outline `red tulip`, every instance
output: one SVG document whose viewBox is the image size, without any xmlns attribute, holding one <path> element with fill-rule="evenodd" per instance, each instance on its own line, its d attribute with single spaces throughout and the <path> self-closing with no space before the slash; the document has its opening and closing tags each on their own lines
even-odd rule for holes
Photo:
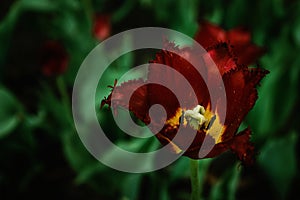
<svg viewBox="0 0 300 200">
<path fill-rule="evenodd" d="M 200 28 L 196 34 L 195 39 L 198 42 L 206 49 L 210 48 L 211 46 L 221 42 L 225 42 L 229 44 L 230 51 L 232 51 L 236 56 L 238 64 L 243 64 L 248 65 L 254 63 L 265 51 L 251 42 L 251 34 L 246 30 L 242 28 L 236 28 L 226 31 L 221 28 L 217 26 L 207 22 L 200 23 Z"/>
<path fill-rule="evenodd" d="M 109 15 L 101 14 L 100 14 L 95 16 L 93 28 L 93 33 L 94 37 L 101 41 L 109 37 L 111 33 L 111 28 L 110 17 Z"/>
<path fill-rule="evenodd" d="M 58 75 L 63 73 L 67 70 L 69 59 L 68 55 L 65 49 L 62 44 L 57 41 L 48 41 L 44 43 L 44 44 L 41 51 L 42 55 L 41 59 L 42 71 L 44 75 L 49 76 Z"/>
<path fill-rule="evenodd" d="M 248 128 L 238 133 L 238 129 L 241 123 L 247 114 L 253 107 L 258 97 L 256 87 L 268 71 L 260 68 L 250 68 L 237 62 L 239 56 L 236 57 L 229 43 L 216 41 L 215 38 L 219 38 L 230 37 L 218 28 L 214 26 L 204 33 L 197 34 L 197 38 L 206 49 L 208 53 L 198 55 L 193 49 L 193 47 L 180 49 L 171 43 L 166 44 L 167 49 L 157 53 L 156 58 L 150 63 L 156 63 L 170 66 L 163 69 L 154 67 L 154 64 L 150 64 L 147 80 L 133 80 L 123 83 L 119 86 L 113 85 L 113 91 L 114 95 L 110 95 L 101 102 L 101 107 L 105 104 L 116 108 L 120 106 L 130 110 L 134 115 L 146 124 L 160 124 L 163 119 L 158 116 L 150 119 L 149 112 L 150 107 L 155 104 L 160 104 L 165 108 L 167 115 L 163 128 L 155 135 L 160 142 L 164 145 L 171 143 L 173 152 L 178 153 L 184 152 L 183 155 L 195 159 L 201 159 L 199 152 L 205 137 L 209 138 L 209 142 L 214 148 L 207 150 L 205 158 L 214 157 L 228 150 L 234 152 L 243 163 L 248 164 L 253 163 L 254 157 L 254 147 L 250 140 L 251 130 Z M 216 80 L 216 73 L 221 74 L 226 93 L 227 105 L 217 104 L 216 108 L 212 108 L 210 96 L 205 80 L 212 83 L 215 87 L 214 89 L 218 90 L 218 83 Z M 206 56 L 210 56 L 215 63 L 218 70 L 213 69 L 209 64 L 205 64 L 205 74 L 200 75 L 196 69 L 190 63 L 179 55 L 189 55 L 189 59 L 205 59 Z M 180 96 L 183 100 L 179 103 L 175 95 L 167 88 L 154 84 L 158 80 L 163 80 L 167 83 L 171 84 L 180 91 Z M 188 80 L 192 87 L 192 91 L 184 87 L 182 83 L 182 79 L 174 73 L 174 69 Z M 227 107 L 225 122 L 221 122 L 221 113 L 217 112 L 222 109 L 223 105 Z M 184 137 L 174 138 L 180 126 L 186 134 Z M 192 143 L 185 152 L 184 149 L 190 136 L 194 138 Z M 131 90 L 138 85 L 143 85 L 134 91 L 133 95 L 129 96 Z M 252 60 L 253 56 L 252 53 L 248 59 L 244 54 L 245 60 Z M 196 99 L 190 98 L 193 91 L 196 95 Z M 242 41 L 244 33 L 236 41 Z M 154 126 L 149 128 L 155 130 Z M 207 40 L 203 40 L 205 36 Z M 249 48 L 246 44 L 245 48 Z M 126 102 L 130 102 L 128 106 Z M 196 133 L 191 135 L 192 132 Z"/>
</svg>

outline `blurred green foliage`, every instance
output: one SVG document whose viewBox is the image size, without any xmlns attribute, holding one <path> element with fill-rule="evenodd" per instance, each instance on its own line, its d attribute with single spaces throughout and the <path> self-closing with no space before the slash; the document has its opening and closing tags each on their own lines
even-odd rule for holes
<svg viewBox="0 0 300 200">
<path fill-rule="evenodd" d="M 115 171 L 101 164 L 89 154 L 79 139 L 73 126 L 70 110 L 70 100 L 73 82 L 79 67 L 85 57 L 98 43 L 92 32 L 94 15 L 99 14 L 109 14 L 111 21 L 111 35 L 136 27 L 156 26 L 174 29 L 191 36 L 195 34 L 199 21 L 208 20 L 228 29 L 238 26 L 244 26 L 251 31 L 255 43 L 266 48 L 266 53 L 257 64 L 272 72 L 264 79 L 259 91 L 259 99 L 243 124 L 252 127 L 254 141 L 259 152 L 257 163 L 252 167 L 241 167 L 234 156 L 226 153 L 214 159 L 207 159 L 200 162 L 200 176 L 202 177 L 203 195 L 206 199 L 297 199 L 300 185 L 299 162 L 299 111 L 300 61 L 299 57 L 300 47 L 300 2 L 293 0 L 249 0 L 245 1 L 235 0 L 214 0 L 210 1 L 194 0 L 112 0 L 18 0 L 14 1 L 4 0 L 0 2 L 0 199 L 12 199 L 24 197 L 50 199 L 56 198 L 77 199 L 164 199 L 189 199 L 190 189 L 188 159 L 182 158 L 166 168 L 153 173 L 139 174 L 129 174 Z M 65 47 L 71 59 L 66 73 L 57 77 L 47 77 L 43 75 L 39 61 L 41 44 L 48 40 L 59 40 Z M 128 69 L 138 64 L 146 63 L 154 57 L 153 52 L 126 54 L 113 63 L 99 83 L 100 91 L 97 95 L 96 109 L 99 109 L 100 100 L 110 92 L 106 85 L 112 85 L 115 78 L 119 78 Z M 99 118 L 105 129 L 115 133 L 111 138 L 115 143 L 138 152 L 157 148 L 157 141 L 142 143 L 130 140 L 118 129 L 111 125 L 113 122 L 109 111 L 105 109 L 98 112 Z M 118 159 L 113 152 L 108 152 L 108 159 Z M 124 49 L 130 45 L 129 40 L 124 40 Z"/>
</svg>

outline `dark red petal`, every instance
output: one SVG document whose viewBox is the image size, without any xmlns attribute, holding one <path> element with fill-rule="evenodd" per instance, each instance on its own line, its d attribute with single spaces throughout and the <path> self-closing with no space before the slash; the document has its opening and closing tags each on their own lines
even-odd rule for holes
<svg viewBox="0 0 300 200">
<path fill-rule="evenodd" d="M 101 41 L 105 39 L 110 36 L 111 32 L 111 29 L 110 16 L 106 14 L 97 14 L 94 19 L 93 30 L 93 34 L 97 39 Z"/>
<path fill-rule="evenodd" d="M 222 137 L 222 140 L 225 141 L 233 137 L 236 131 L 240 125 L 244 118 L 254 105 L 256 101 L 257 97 L 257 91 L 256 87 L 259 83 L 262 78 L 269 72 L 259 68 L 247 69 L 249 68 L 242 68 L 244 69 L 239 69 L 231 71 L 223 75 L 223 79 L 226 91 L 227 99 L 227 108 L 226 106 L 227 111 L 226 118 L 225 122 L 226 130 Z"/>
<path fill-rule="evenodd" d="M 229 47 L 227 43 L 217 43 L 219 44 L 213 46 L 208 49 L 208 56 L 211 58 L 206 61 L 206 65 L 208 73 L 207 72 L 208 81 L 210 88 L 213 92 L 212 94 L 221 94 L 225 92 L 222 90 L 222 88 L 224 88 L 223 82 L 221 77 L 226 73 L 230 71 L 235 70 L 239 67 L 236 63 L 236 60 L 233 55 L 231 51 L 230 53 Z M 223 102 L 220 98 L 217 104 L 224 104 L 222 105 L 218 105 L 219 117 L 220 115 L 221 119 L 225 119 L 225 112 L 221 111 L 224 110 L 226 97 L 225 96 L 223 97 L 224 101 Z M 216 107 L 212 105 L 212 111 L 216 113 Z M 210 64 L 211 60 L 215 63 Z"/>
<path fill-rule="evenodd" d="M 227 34 L 227 38 L 230 42 L 232 45 L 236 45 L 249 44 L 251 41 L 251 36 L 250 32 L 243 28 L 242 28 L 238 27 L 240 28 L 235 28 L 228 31 Z"/>
<path fill-rule="evenodd" d="M 245 29 L 240 27 L 238 28 L 232 29 L 226 32 L 226 31 L 216 25 L 206 22 L 200 23 L 200 28 L 198 32 L 197 32 L 195 36 L 195 40 L 201 44 L 205 49 L 207 49 L 220 42 L 229 42 L 232 46 L 229 47 L 234 53 L 238 59 L 238 64 L 248 65 L 254 63 L 259 57 L 263 55 L 264 51 L 265 50 L 255 45 L 251 41 L 251 36 L 250 32 Z"/>
<path fill-rule="evenodd" d="M 41 52 L 41 59 L 42 71 L 44 75 L 49 76 L 58 75 L 64 73 L 68 67 L 69 57 L 63 45 L 57 41 L 48 41 L 43 44 L 43 46 Z"/>
<path fill-rule="evenodd" d="M 230 44 L 222 42 L 224 43 L 219 43 L 215 45 L 208 48 L 208 52 L 210 56 L 213 60 L 217 66 L 221 74 L 222 75 L 227 72 L 229 71 L 237 68 L 236 59 L 233 54 L 230 50 L 229 47 L 229 45 Z M 212 68 L 208 69 L 209 70 Z"/>
<path fill-rule="evenodd" d="M 251 130 L 248 128 L 243 131 L 235 136 L 234 137 L 230 142 L 230 147 L 231 151 L 235 153 L 238 157 L 245 165 L 249 165 L 253 164 L 255 157 L 254 145 L 250 142 Z"/>
<path fill-rule="evenodd" d="M 189 62 L 182 57 L 183 54 L 188 55 L 189 58 L 194 60 L 199 63 L 201 55 L 195 55 L 191 49 L 187 48 L 181 50 L 175 47 L 170 46 L 167 48 L 174 48 L 172 49 L 175 53 L 165 50 L 160 52 L 156 55 L 156 59 L 151 62 L 154 63 L 168 65 L 162 69 L 158 68 L 154 65 L 150 64 L 149 69 L 148 82 L 154 82 L 163 80 L 166 85 L 171 86 L 170 88 L 174 88 L 178 91 L 177 96 L 183 99 L 179 102 L 183 105 L 180 106 L 191 109 L 196 105 L 200 104 L 206 107 L 210 102 L 208 90 L 202 75 L 198 72 L 202 69 L 198 69 Z M 191 86 L 193 90 L 189 90 L 184 83 L 187 81 Z M 198 99 L 191 98 L 193 93 L 194 91 Z M 174 107 L 175 112 L 178 107 Z M 169 103 L 173 102 L 170 98 Z M 205 66 L 202 63 L 201 67 Z M 162 92 L 159 96 L 160 96 L 163 94 Z M 175 72 L 177 71 L 180 75 Z"/>
<path fill-rule="evenodd" d="M 233 45 L 232 49 L 235 53 L 237 56 L 237 63 L 245 65 L 249 65 L 255 63 L 258 59 L 260 57 L 265 53 L 265 51 L 264 49 L 253 44 L 249 43 L 250 44 L 242 45 L 238 45 L 240 44 Z"/>
<path fill-rule="evenodd" d="M 195 40 L 199 43 L 206 49 L 211 46 L 214 45 L 219 42 L 223 42 L 227 41 L 226 36 L 226 32 L 222 29 L 219 27 L 208 22 L 202 22 L 200 25 L 199 31 L 197 32 L 195 36 Z"/>
<path fill-rule="evenodd" d="M 110 95 L 101 102 L 101 106 L 102 108 L 104 104 L 107 104 L 112 107 L 116 113 L 118 107 L 122 107 L 128 109 L 136 115 L 140 120 L 145 121 L 143 122 L 149 121 L 149 118 L 147 114 L 149 106 L 148 101 L 147 85 L 145 85 L 146 83 L 142 80 L 130 80 L 130 81 L 123 83 L 119 86 L 114 87 Z"/>
<path fill-rule="evenodd" d="M 204 158 L 210 158 L 215 157 L 229 150 L 229 149 L 238 156 L 238 157 L 243 163 L 244 164 L 249 165 L 253 164 L 255 157 L 254 145 L 250 142 L 250 136 L 251 132 L 250 129 L 246 129 L 231 139 L 227 141 L 216 144 L 214 144 L 214 139 L 212 138 L 206 143 L 207 147 L 201 147 L 202 143 L 198 143 L 194 148 L 193 145 L 183 154 L 186 156 L 195 159 L 199 159 L 199 155 L 200 147 L 203 156 L 204 154 Z M 211 150 L 212 145 L 214 145 L 212 149 Z"/>
<path fill-rule="evenodd" d="M 148 93 L 148 106 L 149 104 L 148 110 L 149 110 L 151 106 L 157 104 L 163 107 L 165 110 L 167 114 L 167 119 L 169 119 L 175 116 L 176 112 L 180 106 L 180 105 L 176 96 L 170 89 L 170 88 L 160 85 L 156 84 L 149 84 L 147 85 Z M 161 114 L 152 113 L 151 120 L 159 124 L 163 117 Z"/>
<path fill-rule="evenodd" d="M 217 156 L 226 151 L 229 150 L 230 144 L 228 141 L 226 142 L 215 144 L 215 139 L 209 135 L 208 136 L 204 130 L 199 130 L 197 131 L 188 126 L 184 127 L 175 127 L 165 126 L 163 130 L 158 134 L 156 136 L 163 145 L 168 144 L 172 139 L 172 142 L 177 148 L 182 149 L 188 146 L 188 148 L 183 155 L 192 158 L 192 159 L 209 158 Z M 178 131 L 180 131 L 181 135 L 176 135 Z M 201 156 L 199 156 L 199 151 L 200 153 Z"/>
<path fill-rule="evenodd" d="M 251 36 L 250 32 L 243 28 L 234 28 L 236 29 L 232 29 L 227 32 L 227 39 L 229 40 L 233 47 L 232 49 L 238 58 L 237 62 L 240 64 L 247 65 L 254 63 L 259 57 L 263 55 L 264 51 L 263 49 L 255 45 L 251 42 Z"/>
<path fill-rule="evenodd" d="M 211 135 L 206 135 L 206 133 L 204 131 L 200 130 L 196 136 L 193 142 L 189 148 L 184 154 L 184 155 L 193 159 L 205 158 L 209 158 L 217 156 L 222 153 L 228 150 L 228 146 L 227 146 L 223 144 L 215 144 L 215 139 L 210 136 Z M 202 156 L 200 158 L 199 153 L 200 152 Z M 203 142 L 205 138 L 205 145 Z M 203 148 L 202 146 L 203 144 Z M 201 149 L 201 153 L 200 151 Z"/>
<path fill-rule="evenodd" d="M 179 127 L 183 125 L 172 127 L 168 125 L 166 125 L 156 136 L 160 142 L 164 145 L 167 145 L 171 140 L 174 146 L 178 147 L 177 148 L 177 149 L 186 150 L 183 155 L 190 157 L 190 158 L 199 159 L 199 150 L 205 137 L 206 133 L 202 130 L 197 131 L 188 126 L 184 127 Z M 215 139 L 211 138 L 210 138 L 212 142 Z"/>
</svg>

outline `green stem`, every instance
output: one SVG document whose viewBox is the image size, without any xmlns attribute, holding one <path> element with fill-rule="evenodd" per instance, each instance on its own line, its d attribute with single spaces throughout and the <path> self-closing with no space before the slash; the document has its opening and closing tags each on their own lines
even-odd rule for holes
<svg viewBox="0 0 300 200">
<path fill-rule="evenodd" d="M 191 185 L 192 189 L 191 200 L 200 200 L 200 185 L 199 168 L 199 164 L 198 160 L 196 160 L 190 159 L 190 173 Z"/>
</svg>

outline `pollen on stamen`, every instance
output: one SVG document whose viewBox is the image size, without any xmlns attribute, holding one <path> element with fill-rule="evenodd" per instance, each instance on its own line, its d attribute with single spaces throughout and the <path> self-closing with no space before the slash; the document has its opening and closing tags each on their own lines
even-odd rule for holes
<svg viewBox="0 0 300 200">
<path fill-rule="evenodd" d="M 184 125 L 189 124 L 193 129 L 198 130 L 207 122 L 207 120 L 204 115 L 205 114 L 205 110 L 203 106 L 199 105 L 198 105 L 192 110 L 186 110 L 184 113 Z"/>
</svg>

